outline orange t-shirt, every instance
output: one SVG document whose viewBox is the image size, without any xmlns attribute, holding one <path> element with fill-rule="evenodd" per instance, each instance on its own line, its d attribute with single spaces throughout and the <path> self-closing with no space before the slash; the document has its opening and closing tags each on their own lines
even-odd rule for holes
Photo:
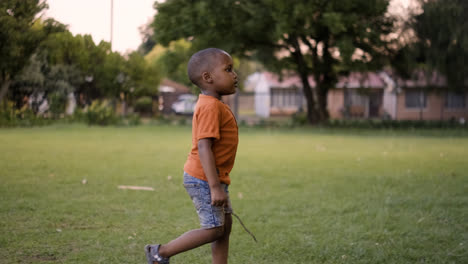
<svg viewBox="0 0 468 264">
<path fill-rule="evenodd" d="M 219 176 L 220 182 L 226 184 L 230 185 L 230 179 L 229 174 L 233 167 L 237 150 L 238 140 L 238 128 L 236 120 L 229 107 L 215 97 L 200 94 L 193 117 L 192 128 L 192 147 L 187 160 L 184 166 L 184 171 L 196 178 L 207 181 L 199 156 L 198 149 L 198 140 L 206 138 L 214 138 L 212 149 L 214 156 L 216 168 Z"/>
</svg>

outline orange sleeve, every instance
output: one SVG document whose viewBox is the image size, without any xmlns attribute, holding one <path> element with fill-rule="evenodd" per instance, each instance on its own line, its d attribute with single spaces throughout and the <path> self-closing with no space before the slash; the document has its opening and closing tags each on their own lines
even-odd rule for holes
<svg viewBox="0 0 468 264">
<path fill-rule="evenodd" d="M 220 110 L 216 104 L 206 104 L 201 107 L 198 112 L 197 118 L 196 139 L 197 143 L 200 139 L 209 138 L 214 138 L 219 141 L 220 137 Z"/>
</svg>

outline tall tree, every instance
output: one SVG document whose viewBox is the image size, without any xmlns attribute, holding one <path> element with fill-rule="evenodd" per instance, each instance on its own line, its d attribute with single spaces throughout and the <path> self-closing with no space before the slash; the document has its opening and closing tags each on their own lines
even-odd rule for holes
<svg viewBox="0 0 468 264">
<path fill-rule="evenodd" d="M 154 39 L 154 35 L 153 30 L 151 26 L 152 21 L 149 21 L 149 22 L 143 25 L 138 28 L 142 39 L 142 43 L 139 46 L 137 50 L 138 51 L 143 55 L 147 55 L 154 47 L 157 43 Z"/>
<path fill-rule="evenodd" d="M 158 90 L 158 85 L 160 81 L 161 76 L 158 70 L 154 65 L 150 65 L 144 58 L 140 53 L 135 51 L 129 54 L 127 59 L 124 64 L 123 69 L 123 77 L 124 81 L 122 90 L 130 103 L 136 98 L 144 96 L 152 96 L 157 94 Z"/>
<path fill-rule="evenodd" d="M 123 80 L 118 77 L 122 75 L 125 60 L 119 53 L 111 51 L 109 43 L 102 41 L 96 45 L 90 35 L 79 35 L 73 36 L 68 30 L 50 35 L 40 46 L 39 53 L 46 55 L 48 65 L 59 65 L 70 66 L 78 71 L 82 81 L 74 86 L 76 93 L 84 96 L 87 101 L 105 97 L 118 97 L 122 87 Z"/>
<path fill-rule="evenodd" d="M 64 30 L 64 26 L 51 19 L 46 20 L 42 23 L 36 23 L 39 21 L 38 14 L 47 7 L 45 1 L 35 0 L 2 0 L 0 3 L 0 88 L 0 103 L 8 91 L 10 85 L 15 76 L 19 73 L 28 62 L 30 58 L 40 44 L 47 36 L 50 32 Z"/>
<path fill-rule="evenodd" d="M 339 75 L 347 75 L 351 69 L 375 69 L 384 63 L 388 50 L 389 39 L 384 37 L 392 31 L 392 19 L 386 13 L 389 0 L 298 0 L 294 1 L 280 0 L 227 0 L 223 1 L 209 0 L 188 1 L 182 0 L 168 0 L 162 3 L 155 4 L 157 11 L 153 24 L 156 42 L 166 45 L 171 41 L 181 38 L 191 39 L 194 47 L 201 48 L 217 46 L 237 55 L 255 57 L 269 67 L 279 72 L 283 69 L 293 70 L 300 76 L 307 103 L 307 115 L 310 123 L 322 122 L 328 118 L 327 105 L 327 93 L 337 82 Z M 312 85 L 308 80 L 311 74 L 316 80 L 316 89 L 312 89 Z"/>
<path fill-rule="evenodd" d="M 419 51 L 419 55 L 425 63 L 425 66 L 430 70 L 436 70 L 446 76 L 450 88 L 456 91 L 468 90 L 468 22 L 467 18 L 468 10 L 468 1 L 464 0 L 428 0 L 422 1 L 423 12 L 415 17 L 414 24 L 414 28 L 418 41 L 412 51 Z"/>
</svg>

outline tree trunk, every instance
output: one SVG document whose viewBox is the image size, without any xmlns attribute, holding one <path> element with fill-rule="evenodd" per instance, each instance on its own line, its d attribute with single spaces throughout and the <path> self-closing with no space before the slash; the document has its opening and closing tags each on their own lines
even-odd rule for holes
<svg viewBox="0 0 468 264">
<path fill-rule="evenodd" d="M 335 80 L 337 79 L 335 75 L 332 67 L 333 63 L 333 59 L 330 53 L 328 41 L 329 37 L 327 36 L 324 40 L 323 56 L 321 66 L 318 68 L 322 70 L 316 81 L 317 83 L 317 97 L 319 117 L 321 122 L 328 120 L 329 116 L 327 105 L 327 100 L 328 92 L 335 84 Z"/>
<path fill-rule="evenodd" d="M 302 54 L 300 50 L 299 45 L 297 39 L 293 39 L 292 43 L 295 49 L 292 53 L 293 57 L 296 62 L 297 66 L 297 72 L 298 72 L 303 85 L 303 89 L 307 104 L 307 119 L 310 124 L 314 124 L 318 122 L 318 114 L 316 108 L 315 100 L 313 92 L 308 79 L 309 73 L 306 63 Z"/>
<path fill-rule="evenodd" d="M 7 77 L 3 79 L 2 79 L 0 91 L 0 103 L 4 101 L 3 100 L 6 95 L 8 91 L 11 80 Z"/>
<path fill-rule="evenodd" d="M 307 105 L 307 118 L 310 124 L 314 124 L 318 122 L 317 113 L 315 106 L 315 102 L 313 94 L 312 89 L 310 86 L 308 79 L 308 75 L 307 75 L 302 72 L 301 71 L 300 76 L 301 80 L 303 84 L 304 96 L 305 94 Z"/>
<path fill-rule="evenodd" d="M 329 114 L 328 115 L 327 102 L 327 97 L 329 88 L 329 84 L 327 83 L 318 83 L 317 88 L 317 98 L 318 104 L 319 122 L 322 122 L 328 120 Z"/>
</svg>

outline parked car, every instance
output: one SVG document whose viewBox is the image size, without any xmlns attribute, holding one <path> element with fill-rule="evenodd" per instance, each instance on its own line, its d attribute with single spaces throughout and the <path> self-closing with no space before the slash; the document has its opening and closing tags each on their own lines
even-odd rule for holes
<svg viewBox="0 0 468 264">
<path fill-rule="evenodd" d="M 178 97 L 178 99 L 172 105 L 172 110 L 177 114 L 185 114 L 189 115 L 194 113 L 194 110 L 197 99 L 197 96 L 190 94 L 183 94 Z"/>
</svg>

